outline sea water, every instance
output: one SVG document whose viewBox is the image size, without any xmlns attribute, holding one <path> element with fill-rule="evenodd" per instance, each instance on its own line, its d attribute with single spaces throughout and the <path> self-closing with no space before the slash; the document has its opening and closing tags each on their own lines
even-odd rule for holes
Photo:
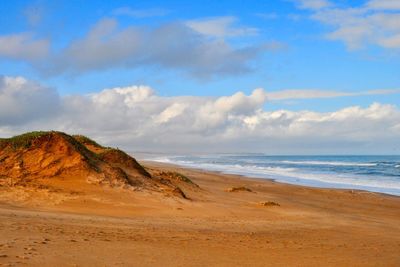
<svg viewBox="0 0 400 267">
<path fill-rule="evenodd" d="M 261 154 L 219 154 L 215 155 L 167 155 L 146 157 L 146 159 L 155 161 L 175 164 L 183 166 L 232 174 L 236 174 L 259 178 L 273 179 L 280 182 L 317 187 L 332 188 L 358 189 L 384 193 L 400 196 L 400 156 L 269 156 Z"/>
</svg>

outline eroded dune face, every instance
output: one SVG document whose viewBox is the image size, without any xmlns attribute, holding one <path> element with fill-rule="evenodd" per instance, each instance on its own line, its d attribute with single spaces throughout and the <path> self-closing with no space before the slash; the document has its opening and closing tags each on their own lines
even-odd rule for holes
<svg viewBox="0 0 400 267">
<path fill-rule="evenodd" d="M 9 185 L 25 183 L 36 180 L 43 179 L 48 179 L 60 177 L 68 177 L 71 179 L 78 177 L 85 177 L 89 183 L 104 184 L 115 186 L 131 186 L 139 184 L 140 180 L 151 177 L 138 162 L 133 158 L 121 151 L 110 148 L 105 148 L 99 145 L 87 138 L 92 144 L 96 144 L 96 150 L 90 150 L 90 146 L 80 142 L 81 138 L 75 138 L 64 133 L 56 132 L 35 132 L 18 136 L 8 139 L 2 139 L 0 142 L 0 183 Z"/>
<path fill-rule="evenodd" d="M 102 146 L 87 137 L 78 135 L 72 136 L 59 132 L 51 132 L 33 132 L 6 139 L 0 139 L 0 185 L 12 187 L 17 186 L 48 185 L 54 181 L 61 187 L 66 184 L 70 187 L 76 184 L 88 183 L 97 185 L 139 190 L 148 190 L 162 192 L 166 192 L 179 197 L 187 197 L 178 186 L 182 183 L 167 176 L 156 173 L 153 176 L 148 172 L 132 157 L 121 150 Z"/>
<path fill-rule="evenodd" d="M 94 156 L 82 145 L 69 136 L 61 133 L 53 132 L 47 133 L 38 133 L 34 135 L 23 135 L 1 141 L 0 152 L 0 175 L 17 182 L 23 179 L 49 178 L 69 173 L 80 172 L 84 172 L 88 174 L 96 168 L 96 162 L 92 160 Z"/>
</svg>

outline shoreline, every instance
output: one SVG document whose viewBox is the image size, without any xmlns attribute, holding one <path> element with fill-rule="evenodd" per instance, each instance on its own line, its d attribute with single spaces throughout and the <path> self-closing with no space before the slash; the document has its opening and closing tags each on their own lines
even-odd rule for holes
<svg viewBox="0 0 400 267">
<path fill-rule="evenodd" d="M 366 189 L 355 188 L 335 187 L 334 186 L 330 187 L 331 184 L 327 182 L 321 182 L 326 184 L 328 186 L 322 186 L 297 183 L 293 183 L 284 181 L 277 178 L 263 177 L 252 176 L 251 174 L 243 174 L 233 173 L 217 170 L 209 170 L 204 168 L 189 166 L 180 165 L 175 163 L 169 163 L 158 161 L 151 160 L 147 159 L 141 159 L 140 162 L 151 165 L 156 164 L 164 165 L 165 167 L 172 166 L 177 168 L 207 172 L 211 174 L 215 173 L 217 174 L 230 175 L 240 177 L 246 179 L 263 180 L 281 184 L 288 185 L 304 187 L 308 188 L 325 189 L 332 190 L 355 191 L 374 194 L 379 194 L 387 196 L 396 197 L 400 199 L 400 195 L 396 194 L 392 194 L 384 192 L 374 191 Z"/>
</svg>

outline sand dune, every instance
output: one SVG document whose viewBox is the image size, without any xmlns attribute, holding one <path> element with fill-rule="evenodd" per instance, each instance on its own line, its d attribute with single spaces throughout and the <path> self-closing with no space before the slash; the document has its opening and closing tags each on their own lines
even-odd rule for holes
<svg viewBox="0 0 400 267">
<path fill-rule="evenodd" d="M 161 173 L 152 176 L 132 157 L 121 150 L 102 146 L 84 136 L 71 136 L 61 132 L 32 132 L 6 139 L 0 140 L 0 184 L 10 188 L 45 189 L 50 192 L 70 188 L 70 190 L 89 184 L 114 188 L 122 188 L 133 191 L 151 191 L 185 197 L 180 188 L 176 185 L 174 179 L 170 179 Z"/>
</svg>

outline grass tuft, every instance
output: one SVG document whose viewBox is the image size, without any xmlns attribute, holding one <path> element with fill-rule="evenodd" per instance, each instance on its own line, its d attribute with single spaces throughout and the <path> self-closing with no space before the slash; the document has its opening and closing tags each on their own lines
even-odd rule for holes
<svg viewBox="0 0 400 267">
<path fill-rule="evenodd" d="M 104 149 L 106 148 L 102 146 L 95 141 L 86 136 L 82 135 L 73 135 L 72 137 L 80 143 L 84 144 L 85 145 L 92 145 L 98 148 L 100 148 Z"/>
<path fill-rule="evenodd" d="M 258 203 L 262 206 L 280 206 L 280 204 L 276 202 L 270 201 L 266 201 Z"/>
<path fill-rule="evenodd" d="M 8 138 L 0 138 L 0 149 L 2 149 L 10 144 L 13 149 L 24 148 L 29 148 L 32 144 L 33 141 L 40 137 L 45 136 L 53 132 L 50 131 L 32 131 L 34 132 L 30 132 Z"/>
<path fill-rule="evenodd" d="M 239 186 L 241 187 L 232 187 L 226 190 L 228 192 L 238 192 L 243 191 L 252 192 L 252 190 L 243 186 Z"/>
<path fill-rule="evenodd" d="M 177 172 L 167 171 L 163 171 L 159 173 L 160 176 L 175 180 L 180 181 L 187 183 L 192 184 L 197 186 L 197 184 L 196 184 L 186 176 L 182 174 Z"/>
</svg>

